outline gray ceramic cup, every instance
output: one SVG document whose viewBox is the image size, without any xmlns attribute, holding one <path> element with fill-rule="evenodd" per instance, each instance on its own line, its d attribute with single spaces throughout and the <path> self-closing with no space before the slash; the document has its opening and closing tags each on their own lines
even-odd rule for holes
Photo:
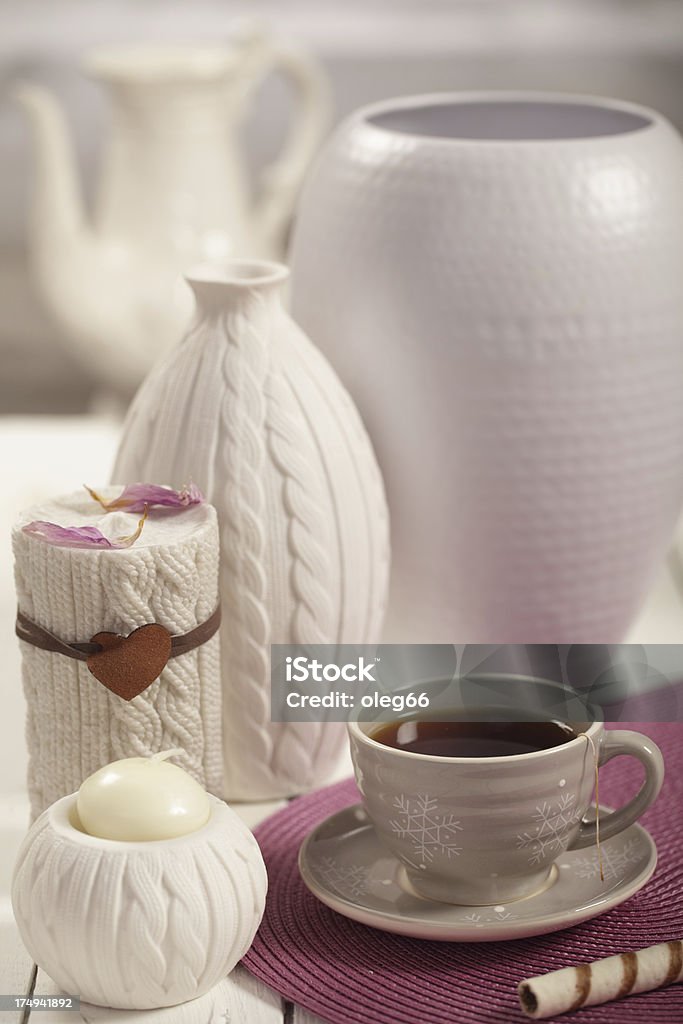
<svg viewBox="0 0 683 1024">
<path fill-rule="evenodd" d="M 365 712 L 348 724 L 355 775 L 365 808 L 382 843 L 403 863 L 410 884 L 419 894 L 435 900 L 466 905 L 494 904 L 524 898 L 544 889 L 552 880 L 554 862 L 565 850 L 587 847 L 596 844 L 596 823 L 583 820 L 591 805 L 595 775 L 594 748 L 601 766 L 619 755 L 633 755 L 645 768 L 645 779 L 638 793 L 621 809 L 600 814 L 600 837 L 603 842 L 632 825 L 657 797 L 664 777 L 663 755 L 651 739 L 635 731 L 605 730 L 603 722 L 562 719 L 581 735 L 557 747 L 504 757 L 459 758 L 433 756 L 396 749 L 376 741 L 371 735 L 388 716 Z M 557 692 L 557 684 L 522 678 L 518 684 L 546 697 Z M 392 716 L 394 720 L 407 720 L 420 716 L 414 711 Z M 442 705 L 438 717 L 461 717 L 457 711 L 447 716 Z"/>
</svg>

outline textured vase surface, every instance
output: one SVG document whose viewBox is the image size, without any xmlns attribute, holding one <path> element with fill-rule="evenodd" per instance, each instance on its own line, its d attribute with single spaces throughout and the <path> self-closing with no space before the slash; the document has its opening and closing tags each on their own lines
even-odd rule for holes
<svg viewBox="0 0 683 1024">
<path fill-rule="evenodd" d="M 406 642 L 619 642 L 634 618 L 668 546 L 683 495 L 683 407 L 679 392 L 683 371 L 683 144 L 672 126 L 653 111 L 616 101 L 537 94 L 452 94 L 392 101 L 359 111 L 343 124 L 324 150 L 303 194 L 292 247 L 292 314 L 326 354 L 353 396 L 368 428 L 384 476 L 392 522 L 392 583 L 385 639 Z"/>
<path fill-rule="evenodd" d="M 279 292 L 288 272 L 281 265 L 255 261 L 235 261 L 220 279 L 198 276 L 191 279 L 197 306 L 196 321 L 184 341 L 146 380 L 131 406 L 114 472 L 115 481 L 194 481 L 218 510 L 221 547 L 220 591 L 223 610 L 221 637 L 225 787 L 228 798 L 257 799 L 290 795 L 322 783 L 334 768 L 346 738 L 342 723 L 270 723 L 270 643 L 364 643 L 378 640 L 386 597 L 388 568 L 388 523 L 382 482 L 367 435 L 353 404 L 327 363 L 282 308 Z"/>
<path fill-rule="evenodd" d="M 222 980 L 249 948 L 263 913 L 267 887 L 266 870 L 256 841 L 243 821 L 223 803 L 212 798 L 212 816 L 201 830 L 175 839 L 145 842 L 110 841 L 87 835 L 75 826 L 75 794 L 57 801 L 35 821 L 20 850 L 12 884 L 12 904 L 22 940 L 36 962 L 67 993 L 78 993 L 86 1002 L 119 1008 L 142 1009 L 171 1006 L 200 996 Z"/>
</svg>

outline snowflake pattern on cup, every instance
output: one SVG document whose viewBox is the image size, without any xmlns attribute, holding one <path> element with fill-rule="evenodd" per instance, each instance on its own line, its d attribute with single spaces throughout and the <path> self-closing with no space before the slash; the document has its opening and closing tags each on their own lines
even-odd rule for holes
<svg viewBox="0 0 683 1024">
<path fill-rule="evenodd" d="M 539 823 L 534 829 L 517 835 L 517 849 L 527 848 L 529 852 L 528 862 L 533 865 L 539 864 L 549 858 L 553 858 L 565 849 L 570 831 L 580 818 L 580 814 L 575 809 L 575 793 L 566 793 L 551 802 L 545 801 L 537 806 L 532 818 Z"/>
<path fill-rule="evenodd" d="M 402 794 L 394 799 L 394 806 L 400 813 L 399 817 L 390 821 L 391 830 L 400 838 L 408 838 L 411 842 L 417 859 L 421 865 L 432 862 L 437 854 L 449 857 L 460 855 L 462 848 L 457 841 L 457 832 L 464 830 L 462 824 L 452 815 L 443 813 L 439 810 L 437 800 L 426 794 L 422 794 L 412 797 Z"/>
</svg>

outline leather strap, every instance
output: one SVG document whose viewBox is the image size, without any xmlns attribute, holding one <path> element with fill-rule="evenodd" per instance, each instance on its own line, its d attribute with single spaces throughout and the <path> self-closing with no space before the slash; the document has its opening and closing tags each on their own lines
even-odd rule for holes
<svg viewBox="0 0 683 1024">
<path fill-rule="evenodd" d="M 92 655 L 102 650 L 102 645 L 91 641 L 71 643 L 65 642 L 18 610 L 16 620 L 15 631 L 20 640 L 46 651 L 61 654 L 76 660 L 85 661 Z M 186 634 L 172 636 L 170 659 L 189 652 L 205 643 L 214 636 L 220 626 L 221 616 L 220 604 L 208 619 Z"/>
</svg>

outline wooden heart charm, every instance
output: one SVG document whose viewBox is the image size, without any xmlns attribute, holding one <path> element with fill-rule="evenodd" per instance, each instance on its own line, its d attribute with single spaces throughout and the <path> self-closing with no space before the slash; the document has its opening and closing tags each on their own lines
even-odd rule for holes
<svg viewBox="0 0 683 1024">
<path fill-rule="evenodd" d="M 159 677 L 169 658 L 171 651 L 171 635 L 165 627 L 157 624 L 147 624 L 136 629 L 126 637 L 112 632 L 100 632 L 91 638 L 91 642 L 99 644 L 102 650 L 88 656 L 86 664 L 90 672 L 109 690 L 126 701 L 130 701 L 141 693 Z"/>
</svg>

